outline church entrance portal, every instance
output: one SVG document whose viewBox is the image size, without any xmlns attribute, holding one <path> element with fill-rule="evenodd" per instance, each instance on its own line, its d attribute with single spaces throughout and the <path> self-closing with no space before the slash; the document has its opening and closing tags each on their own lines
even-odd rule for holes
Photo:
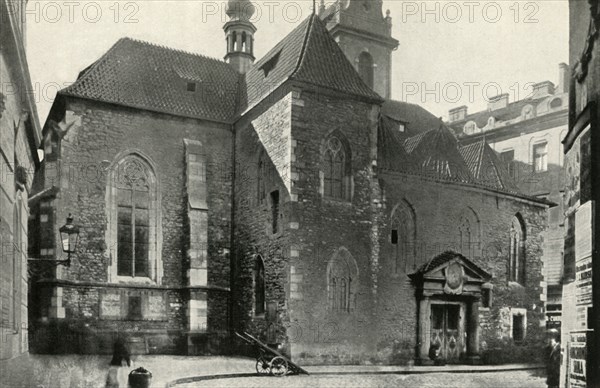
<svg viewBox="0 0 600 388">
<path fill-rule="evenodd" d="M 416 362 L 422 365 L 434 364 L 429 354 L 433 346 L 439 346 L 439 357 L 443 358 L 447 363 L 479 363 L 479 337 L 480 333 L 479 318 L 479 308 L 481 304 L 482 287 L 490 288 L 491 275 L 460 254 L 452 252 L 446 252 L 433 258 L 410 276 L 416 288 L 416 296 L 418 304 L 418 325 Z"/>
<path fill-rule="evenodd" d="M 432 345 L 436 344 L 440 346 L 440 356 L 448 363 L 458 363 L 461 358 L 461 354 L 464 354 L 465 346 L 464 340 L 465 334 L 465 326 L 464 322 L 465 308 L 465 303 L 437 303 L 433 302 L 431 305 L 430 336 Z"/>
</svg>

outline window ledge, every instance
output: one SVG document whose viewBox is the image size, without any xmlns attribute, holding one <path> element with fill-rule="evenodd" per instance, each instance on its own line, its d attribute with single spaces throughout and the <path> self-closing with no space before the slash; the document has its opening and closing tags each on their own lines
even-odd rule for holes
<svg viewBox="0 0 600 388">
<path fill-rule="evenodd" d="M 333 198 L 333 197 L 322 196 L 323 201 L 327 203 L 340 205 L 345 206 L 352 206 L 352 202 L 349 200 Z"/>
<path fill-rule="evenodd" d="M 137 277 L 121 276 L 117 276 L 116 281 L 117 279 L 116 283 L 121 284 L 139 284 L 156 285 L 157 283 L 149 278 L 145 277 Z"/>
</svg>

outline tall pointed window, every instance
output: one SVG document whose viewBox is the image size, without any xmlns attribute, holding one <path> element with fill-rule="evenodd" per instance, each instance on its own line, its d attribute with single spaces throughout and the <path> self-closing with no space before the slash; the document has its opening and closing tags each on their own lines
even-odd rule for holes
<svg viewBox="0 0 600 388">
<path fill-rule="evenodd" d="M 260 155 L 258 163 L 257 180 L 257 195 L 258 203 L 260 204 L 264 203 L 265 197 L 265 183 L 266 185 L 265 178 L 266 165 L 264 158 L 264 153 Z"/>
<path fill-rule="evenodd" d="M 109 215 L 109 246 L 114 247 L 111 251 L 111 256 L 116 259 L 116 268 L 111 265 L 111 278 L 115 276 L 131 278 L 147 278 L 157 281 L 159 268 L 158 261 L 159 250 L 158 227 L 159 220 L 158 211 L 160 207 L 156 182 L 156 178 L 149 164 L 138 155 L 132 154 L 121 159 L 114 167 L 109 181 L 110 185 L 107 208 Z"/>
<path fill-rule="evenodd" d="M 525 247 L 526 239 L 524 223 L 519 215 L 517 215 L 513 218 L 510 230 L 509 256 L 508 271 L 508 280 L 523 284 L 525 277 Z"/>
<path fill-rule="evenodd" d="M 472 244 L 471 227 L 470 222 L 467 218 L 463 218 L 459 227 L 459 235 L 460 251 L 463 255 L 467 256 L 471 255 Z"/>
<path fill-rule="evenodd" d="M 340 248 L 329 261 L 327 269 L 327 282 L 328 304 L 330 310 L 334 311 L 349 312 L 354 310 L 355 304 L 356 291 L 358 276 L 358 271 L 356 263 L 350 253 L 344 248 Z"/>
<path fill-rule="evenodd" d="M 403 201 L 392 211 L 390 240 L 392 247 L 392 258 L 394 273 L 406 272 L 416 267 L 416 229 L 415 216 L 413 211 L 409 204 Z"/>
<path fill-rule="evenodd" d="M 370 88 L 374 88 L 374 68 L 373 59 L 371 55 L 366 52 L 362 52 L 358 59 L 358 71 L 360 76 L 363 80 Z"/>
<path fill-rule="evenodd" d="M 262 257 L 258 254 L 255 259 L 253 274 L 254 290 L 254 309 L 255 315 L 265 314 L 265 276 L 264 263 Z"/>
<path fill-rule="evenodd" d="M 334 136 L 326 140 L 325 151 L 323 157 L 323 194 L 327 197 L 337 199 L 350 199 L 349 189 L 350 181 L 350 159 L 343 142 L 338 137 Z"/>
<path fill-rule="evenodd" d="M 472 208 L 468 207 L 461 213 L 458 223 L 458 233 L 456 236 L 456 250 L 465 256 L 470 258 L 479 257 L 481 253 L 481 230 L 479 217 L 475 211 Z"/>
</svg>

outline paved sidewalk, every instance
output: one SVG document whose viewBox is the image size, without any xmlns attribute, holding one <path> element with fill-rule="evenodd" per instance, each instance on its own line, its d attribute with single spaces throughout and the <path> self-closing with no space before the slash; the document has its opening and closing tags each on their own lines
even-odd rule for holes
<svg viewBox="0 0 600 388">
<path fill-rule="evenodd" d="M 104 388 L 110 360 L 110 356 L 85 355 L 30 355 L 25 358 L 7 366 L 5 370 L 0 371 L 0 386 L 10 388 L 55 388 L 59 387 L 78 388 Z M 132 356 L 134 364 L 131 369 L 142 366 L 153 374 L 152 387 L 163 388 L 187 381 L 194 381 L 199 377 L 234 375 L 240 377 L 255 375 L 255 359 L 238 357 L 199 357 L 152 355 Z M 513 364 L 509 365 L 487 366 L 452 365 L 420 367 L 363 365 L 351 366 L 347 365 L 309 366 L 305 367 L 312 375 L 379 374 L 406 374 L 492 372 L 512 370 L 526 370 L 543 368 L 539 365 L 528 365 Z"/>
</svg>

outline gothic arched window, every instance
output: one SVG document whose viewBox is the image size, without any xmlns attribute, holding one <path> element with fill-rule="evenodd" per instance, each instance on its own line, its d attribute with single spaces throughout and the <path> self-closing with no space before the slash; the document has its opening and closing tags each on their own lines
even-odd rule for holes
<svg viewBox="0 0 600 388">
<path fill-rule="evenodd" d="M 359 55 L 358 62 L 358 70 L 359 74 L 362 79 L 370 88 L 374 88 L 374 65 L 372 56 L 367 52 L 363 52 Z"/>
<path fill-rule="evenodd" d="M 160 206 L 156 177 L 150 165 L 142 158 L 136 154 L 130 154 L 120 159 L 114 166 L 110 173 L 107 209 L 109 213 L 109 247 L 111 247 L 111 255 L 115 260 L 117 266 L 111 265 L 111 277 L 146 278 L 156 281 L 160 281 L 159 270 L 159 235 L 158 231 L 160 219 L 158 213 Z"/>
<path fill-rule="evenodd" d="M 416 267 L 415 253 L 416 251 L 416 225 L 414 212 L 408 203 L 403 201 L 393 210 L 391 218 L 391 234 L 390 239 L 392 246 L 392 259 L 394 267 L 394 274 L 401 271 L 405 272 Z"/>
<path fill-rule="evenodd" d="M 264 153 L 261 153 L 258 163 L 257 180 L 257 192 L 259 205 L 260 204 L 264 203 L 265 198 L 266 194 L 265 185 L 266 162 L 264 159 Z"/>
<path fill-rule="evenodd" d="M 358 276 L 358 271 L 356 263 L 350 253 L 344 248 L 340 248 L 329 261 L 327 269 L 327 282 L 328 306 L 331 311 L 336 311 L 349 312 L 355 309 L 355 301 Z"/>
<path fill-rule="evenodd" d="M 471 249 L 472 240 L 471 235 L 471 227 L 470 222 L 467 218 L 463 218 L 459 227 L 459 236 L 460 250 L 463 255 L 468 256 L 470 255 Z"/>
<path fill-rule="evenodd" d="M 254 294 L 254 309 L 255 315 L 265 314 L 265 272 L 263 259 L 260 255 L 256 255 L 253 272 Z"/>
<path fill-rule="evenodd" d="M 475 211 L 468 206 L 462 213 L 459 220 L 458 229 L 458 239 L 457 243 L 458 245 L 457 250 L 465 256 L 470 257 L 478 256 L 480 252 L 480 223 L 479 218 Z"/>
<path fill-rule="evenodd" d="M 332 136 L 326 141 L 325 150 L 323 157 L 323 194 L 327 197 L 337 199 L 350 199 L 349 181 L 350 171 L 350 156 L 346 149 L 347 148 L 341 140 L 337 136 Z"/>
<path fill-rule="evenodd" d="M 525 245 L 526 241 L 525 226 L 520 215 L 517 214 L 512 220 L 510 231 L 509 256 L 508 271 L 508 280 L 523 284 L 525 280 L 525 265 L 526 261 L 525 254 Z"/>
</svg>

